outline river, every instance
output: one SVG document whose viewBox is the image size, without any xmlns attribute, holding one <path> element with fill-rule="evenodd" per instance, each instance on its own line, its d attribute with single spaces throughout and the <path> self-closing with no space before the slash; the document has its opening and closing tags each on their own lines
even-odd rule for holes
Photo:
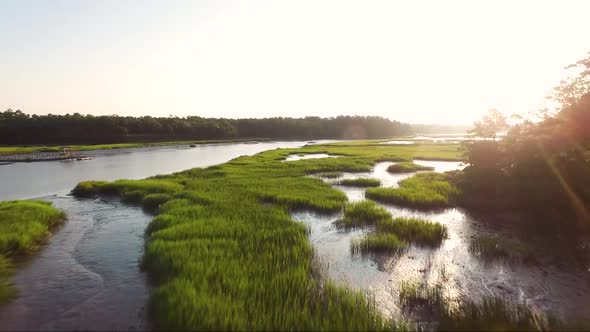
<svg viewBox="0 0 590 332">
<path fill-rule="evenodd" d="M 272 142 L 199 145 L 193 148 L 183 147 L 166 147 L 94 151 L 95 158 L 88 161 L 20 163 L 0 166 L 0 200 L 37 198 L 52 202 L 54 206 L 66 212 L 68 217 L 64 225 L 58 228 L 38 253 L 19 263 L 12 280 L 19 293 L 17 298 L 0 308 L 0 330 L 145 330 L 150 328 L 146 312 L 146 305 L 149 294 L 149 286 L 146 275 L 139 269 L 144 245 L 143 235 L 145 228 L 152 218 L 139 208 L 122 204 L 117 199 L 76 199 L 67 194 L 79 181 L 96 180 L 136 179 L 222 163 L 242 155 L 250 155 L 275 148 L 294 148 L 304 146 L 305 142 Z"/>
</svg>

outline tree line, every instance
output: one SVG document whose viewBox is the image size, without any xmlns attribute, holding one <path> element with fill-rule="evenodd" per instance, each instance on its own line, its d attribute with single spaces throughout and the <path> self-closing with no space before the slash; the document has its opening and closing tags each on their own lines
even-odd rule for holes
<svg viewBox="0 0 590 332">
<path fill-rule="evenodd" d="M 281 117 L 257 119 L 239 119 L 205 118 L 196 116 L 180 117 L 155 117 L 147 116 L 137 117 L 112 115 L 104 116 L 82 115 L 78 113 L 62 115 L 33 115 L 9 109 L 0 113 L 0 144 L 11 145 L 38 144 L 101 144 L 127 142 L 186 140 L 232 139 L 266 138 L 271 139 L 320 139 L 324 138 L 357 139 L 384 138 L 412 134 L 411 125 L 375 116 L 342 116 L 327 118 L 314 117 L 296 118 L 287 118 Z"/>
<path fill-rule="evenodd" d="M 560 226 L 569 221 L 577 221 L 586 228 L 590 227 L 590 56 L 566 68 L 575 69 L 577 74 L 565 80 L 555 89 L 550 98 L 558 107 L 553 110 L 544 109 L 539 111 L 540 121 L 525 120 L 509 127 L 506 120 L 499 112 L 493 110 L 480 121 L 476 122 L 472 132 L 478 136 L 489 138 L 489 140 L 466 143 L 468 167 L 463 172 L 460 183 L 465 195 L 473 200 L 472 206 L 483 209 L 515 209 L 539 215 L 539 220 L 549 219 L 559 221 Z M 494 139 L 497 132 L 506 130 L 506 135 L 500 140 Z"/>
</svg>

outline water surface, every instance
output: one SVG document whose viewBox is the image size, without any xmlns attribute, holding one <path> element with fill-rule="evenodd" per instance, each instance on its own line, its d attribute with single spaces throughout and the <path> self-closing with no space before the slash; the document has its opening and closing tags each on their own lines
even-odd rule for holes
<svg viewBox="0 0 590 332">
<path fill-rule="evenodd" d="M 139 265 L 143 250 L 143 233 L 151 218 L 139 208 L 123 205 L 118 200 L 90 199 L 79 200 L 72 197 L 55 195 L 41 198 L 51 202 L 55 207 L 68 212 L 68 221 L 57 229 L 39 253 L 18 265 L 13 281 L 19 293 L 17 298 L 0 308 L 0 330 L 147 330 L 149 326 L 145 312 L 149 289 L 145 274 L 140 271 Z"/>
<path fill-rule="evenodd" d="M 59 161 L 24 163 L 16 163 L 0 166 L 0 201 L 7 200 L 32 198 L 70 191 L 80 181 L 95 180 L 140 179 L 159 174 L 167 174 L 185 170 L 196 167 L 204 167 L 222 163 L 243 155 L 252 155 L 267 150 L 279 148 L 294 148 L 303 146 L 307 142 L 299 141 L 286 142 L 232 143 L 203 144 L 192 148 L 185 146 L 175 146 L 91 151 L 87 153 L 97 156 L 93 160 L 64 162 Z M 334 140 L 323 140 L 316 143 L 332 142 Z"/>
<path fill-rule="evenodd" d="M 486 262 L 469 252 L 469 244 L 472 238 L 478 235 L 499 233 L 503 236 L 513 236 L 513 229 L 497 225 L 509 225 L 511 221 L 509 216 L 493 215 L 484 216 L 493 223 L 484 223 L 481 216 L 475 216 L 460 208 L 452 208 L 439 211 L 424 212 L 388 204 L 380 204 L 394 216 L 418 217 L 438 222 L 447 226 L 449 235 L 439 248 L 430 248 L 411 245 L 409 250 L 397 257 L 389 255 L 369 255 L 351 254 L 350 241 L 375 229 L 342 230 L 336 227 L 333 222 L 341 218 L 342 214 L 322 215 L 311 212 L 296 212 L 292 217 L 307 224 L 311 228 L 310 239 L 327 271 L 329 277 L 339 282 L 368 293 L 374 297 L 380 310 L 389 317 L 398 317 L 409 314 L 401 310 L 399 300 L 400 283 L 404 280 L 432 285 L 442 284 L 445 296 L 451 299 L 466 299 L 477 300 L 487 296 L 498 296 L 513 302 L 526 304 L 539 311 L 548 311 L 560 318 L 567 319 L 590 316 L 590 283 L 589 272 L 574 265 L 564 264 L 558 266 L 541 261 L 537 264 L 521 264 L 506 262 Z M 370 173 L 346 173 L 338 179 L 324 179 L 347 195 L 349 201 L 363 201 L 365 189 L 336 185 L 342 178 L 372 177 L 380 179 L 385 187 L 397 187 L 399 181 L 414 174 L 390 174 L 385 170 L 393 162 L 384 162 L 376 164 Z M 463 168 L 460 163 L 450 162 L 415 160 L 418 164 L 433 166 L 439 172 Z"/>
</svg>

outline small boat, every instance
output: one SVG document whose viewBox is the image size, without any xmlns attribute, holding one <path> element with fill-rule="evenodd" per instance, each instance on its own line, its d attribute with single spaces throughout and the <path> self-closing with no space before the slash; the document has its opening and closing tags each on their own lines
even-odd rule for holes
<svg viewBox="0 0 590 332">
<path fill-rule="evenodd" d="M 89 160 L 93 159 L 93 157 L 85 156 L 83 157 L 77 157 L 76 160 L 80 161 Z"/>
</svg>

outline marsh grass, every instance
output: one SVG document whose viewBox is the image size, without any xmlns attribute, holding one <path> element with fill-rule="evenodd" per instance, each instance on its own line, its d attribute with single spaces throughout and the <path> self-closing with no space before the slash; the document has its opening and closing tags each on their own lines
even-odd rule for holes
<svg viewBox="0 0 590 332">
<path fill-rule="evenodd" d="M 8 279 L 12 270 L 11 258 L 17 255 L 29 254 L 37 249 L 50 233 L 51 228 L 59 224 L 65 220 L 65 214 L 57 209 L 53 208 L 49 202 L 39 201 L 8 201 L 4 202 L 0 202 L 0 304 L 6 301 L 16 293 L 9 283 Z"/>
<path fill-rule="evenodd" d="M 338 178 L 342 176 L 343 176 L 343 172 L 333 171 L 329 171 L 325 172 L 321 172 L 314 174 L 314 175 L 319 177 L 332 179 L 334 178 Z"/>
<path fill-rule="evenodd" d="M 469 251 L 479 256 L 488 261 L 497 260 L 505 260 L 522 263 L 522 262 L 529 263 L 535 262 L 535 254 L 532 247 L 522 242 L 493 235 L 483 235 L 473 238 L 470 242 Z"/>
<path fill-rule="evenodd" d="M 438 329 L 443 331 L 543 331 L 552 329 L 546 318 L 536 313 L 528 306 L 521 304 L 513 304 L 508 302 L 504 299 L 496 297 L 486 297 L 479 303 L 472 301 L 460 301 L 457 306 L 453 307 L 447 303 L 442 306 L 440 312 Z"/>
<path fill-rule="evenodd" d="M 365 194 L 367 198 L 386 203 L 390 203 L 424 210 L 445 208 L 453 205 L 460 192 L 454 185 L 449 182 L 449 175 L 442 173 L 436 173 L 431 172 L 427 173 L 420 173 L 399 182 L 399 188 L 368 188 Z"/>
<path fill-rule="evenodd" d="M 351 244 L 351 252 L 364 254 L 371 253 L 376 253 L 399 254 L 405 251 L 408 246 L 407 242 L 399 239 L 395 234 L 389 233 L 369 233 L 358 239 L 354 239 Z"/>
<path fill-rule="evenodd" d="M 346 227 L 346 228 L 367 226 L 374 225 L 383 220 L 391 219 L 391 214 L 385 209 L 374 202 L 366 200 L 358 202 L 350 203 L 346 205 L 343 218 L 336 223 L 337 226 Z"/>
<path fill-rule="evenodd" d="M 417 218 L 399 217 L 401 218 L 379 220 L 377 224 L 377 232 L 384 233 L 394 233 L 401 239 L 420 245 L 435 247 L 440 246 L 443 240 L 448 237 L 448 232 L 446 226 L 439 223 Z"/>
<path fill-rule="evenodd" d="M 564 326 L 555 320 L 538 314 L 526 305 L 511 303 L 502 298 L 486 296 L 479 301 L 469 300 L 461 300 L 451 301 L 443 295 L 443 285 L 439 284 L 431 286 L 421 282 L 409 281 L 402 281 L 400 287 L 399 298 L 404 310 L 419 311 L 426 315 L 428 319 L 435 321 L 439 331 L 541 331 Z"/>
<path fill-rule="evenodd" d="M 408 281 L 401 281 L 399 296 L 400 302 L 405 309 L 412 309 L 418 307 L 425 307 L 431 310 L 440 306 L 444 300 L 442 288 L 442 285 L 438 284 L 433 286 L 428 286 L 427 284 L 423 283 Z"/>
<path fill-rule="evenodd" d="M 388 167 L 387 170 L 390 173 L 409 173 L 419 171 L 433 171 L 434 167 L 420 165 L 412 162 L 398 162 Z"/>
<path fill-rule="evenodd" d="M 155 217 L 146 230 L 146 244 L 142 265 L 156 285 L 149 302 L 149 312 L 155 328 L 165 330 L 393 330 L 405 328 L 397 321 L 384 319 L 376 308 L 373 300 L 358 292 L 321 280 L 314 271 L 314 251 L 308 239 L 308 228 L 290 218 L 292 210 L 303 209 L 324 212 L 340 212 L 347 204 L 347 196 L 320 179 L 309 175 L 325 172 L 367 172 L 379 160 L 410 160 L 417 152 L 432 157 L 461 158 L 456 146 L 374 147 L 313 146 L 296 149 L 279 149 L 237 158 L 221 165 L 154 177 L 140 181 L 82 182 L 72 191 L 76 196 L 91 197 L 102 194 L 116 194 L 138 204 L 154 194 L 159 195 L 150 206 L 157 206 Z M 381 218 L 391 217 L 373 202 L 366 202 L 364 207 L 347 207 L 350 224 L 374 223 Z M 286 163 L 281 162 L 291 153 L 321 153 L 341 156 L 337 158 L 310 159 Z M 391 234 L 384 234 L 388 248 L 401 247 L 405 243 Z"/>
<path fill-rule="evenodd" d="M 345 179 L 341 180 L 338 184 L 343 186 L 364 187 L 377 187 L 381 185 L 381 181 L 379 179 L 369 178 L 356 178 L 354 179 Z"/>
</svg>

